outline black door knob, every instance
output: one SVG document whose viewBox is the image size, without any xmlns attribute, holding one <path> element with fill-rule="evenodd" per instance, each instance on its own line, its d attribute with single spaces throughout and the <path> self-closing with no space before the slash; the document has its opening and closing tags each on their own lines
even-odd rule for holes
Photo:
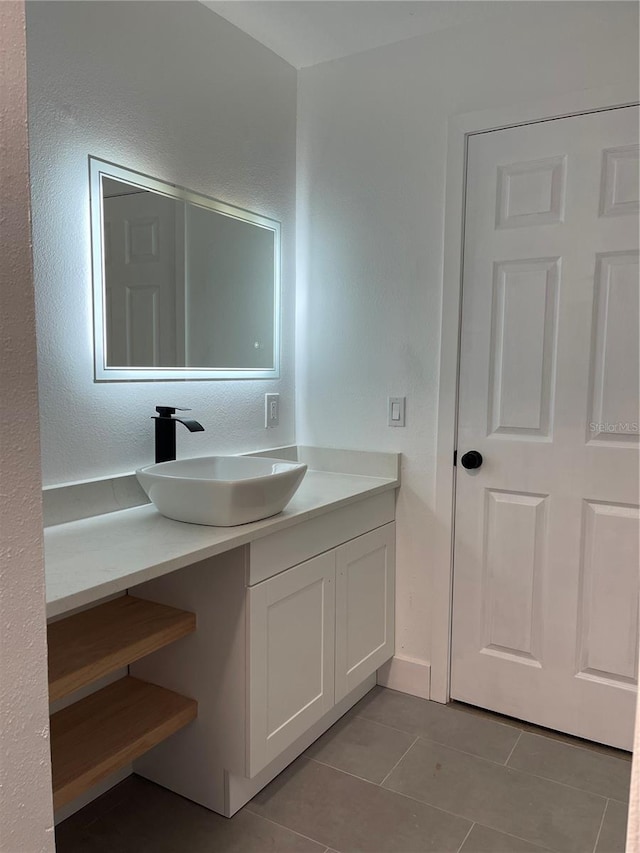
<svg viewBox="0 0 640 853">
<path fill-rule="evenodd" d="M 472 450 L 465 453 L 461 458 L 461 464 L 466 469 L 477 469 L 482 465 L 483 459 L 481 453 L 475 450 Z"/>
</svg>

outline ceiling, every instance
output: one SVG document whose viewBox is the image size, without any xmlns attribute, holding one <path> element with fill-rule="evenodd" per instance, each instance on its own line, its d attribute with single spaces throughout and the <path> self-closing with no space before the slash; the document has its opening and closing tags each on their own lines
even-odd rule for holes
<svg viewBox="0 0 640 853">
<path fill-rule="evenodd" d="M 208 7 L 269 48 L 297 69 L 455 26 L 503 18 L 514 4 L 481 0 L 343 0 L 200 0 Z"/>
</svg>

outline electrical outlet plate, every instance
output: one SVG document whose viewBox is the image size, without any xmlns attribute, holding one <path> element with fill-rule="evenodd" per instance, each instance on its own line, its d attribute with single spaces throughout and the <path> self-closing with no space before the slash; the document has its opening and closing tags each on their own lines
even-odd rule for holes
<svg viewBox="0 0 640 853">
<path fill-rule="evenodd" d="M 279 426 L 279 394 L 275 393 L 265 394 L 265 428 L 271 428 Z"/>
<path fill-rule="evenodd" d="M 392 427 L 405 427 L 406 398 L 405 397 L 388 397 L 388 425 Z"/>
</svg>

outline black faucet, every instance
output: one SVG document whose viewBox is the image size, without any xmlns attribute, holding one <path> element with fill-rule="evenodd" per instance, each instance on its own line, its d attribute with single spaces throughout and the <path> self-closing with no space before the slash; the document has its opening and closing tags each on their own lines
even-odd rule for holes
<svg viewBox="0 0 640 853">
<path fill-rule="evenodd" d="M 176 411 L 189 411 L 189 409 L 163 406 L 156 406 L 157 416 L 152 416 L 155 421 L 155 463 L 176 460 L 176 423 L 180 422 L 191 432 L 204 431 L 204 427 L 196 420 L 185 418 L 173 417 Z"/>
</svg>

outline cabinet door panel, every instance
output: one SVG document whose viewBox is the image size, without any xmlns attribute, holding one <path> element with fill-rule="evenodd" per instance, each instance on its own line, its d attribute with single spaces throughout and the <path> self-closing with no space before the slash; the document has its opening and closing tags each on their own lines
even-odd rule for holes
<svg viewBox="0 0 640 853">
<path fill-rule="evenodd" d="M 393 655 L 394 649 L 395 602 L 395 524 L 391 523 L 353 540 L 338 548 L 336 552 L 336 652 L 335 701 L 338 702 Z"/>
<path fill-rule="evenodd" d="M 335 554 L 333 550 L 286 571 L 249 589 L 249 665 L 248 669 L 249 721 L 249 748 L 247 754 L 247 776 L 253 777 L 327 712 L 334 705 Z"/>
</svg>

